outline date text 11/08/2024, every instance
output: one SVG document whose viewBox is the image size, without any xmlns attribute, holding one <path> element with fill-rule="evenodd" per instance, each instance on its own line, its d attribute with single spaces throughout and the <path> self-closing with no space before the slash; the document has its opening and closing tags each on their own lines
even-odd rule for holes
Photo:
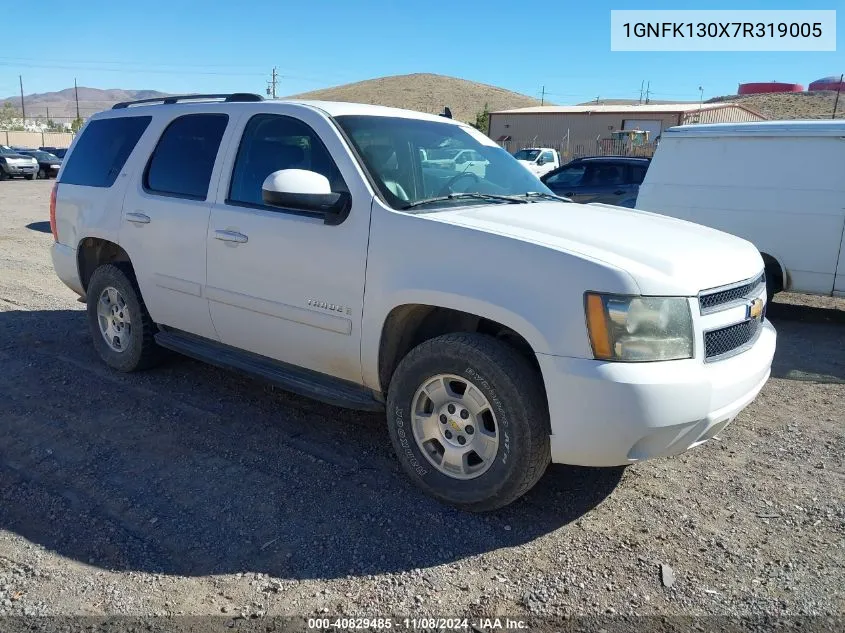
<svg viewBox="0 0 845 633">
<path fill-rule="evenodd" d="M 524 630 L 528 628 L 528 624 L 523 620 L 504 617 L 480 618 L 442 618 L 430 617 L 408 618 L 325 618 L 308 618 L 307 625 L 308 630 L 353 630 L 360 629 L 364 630 L 381 629 L 388 630 L 392 629 L 405 630 L 478 630 L 485 631 L 508 630 Z"/>
</svg>

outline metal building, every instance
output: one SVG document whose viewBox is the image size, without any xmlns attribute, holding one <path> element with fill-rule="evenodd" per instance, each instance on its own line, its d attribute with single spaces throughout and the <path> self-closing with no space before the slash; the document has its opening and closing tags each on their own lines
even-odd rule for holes
<svg viewBox="0 0 845 633">
<path fill-rule="evenodd" d="M 766 117 L 746 107 L 730 103 L 681 103 L 677 104 L 542 106 L 492 112 L 489 119 L 489 136 L 510 152 L 527 147 L 552 147 L 559 150 L 565 159 L 585 155 L 631 153 L 630 145 L 619 132 L 623 130 L 641 130 L 648 133 L 648 140 L 633 153 L 649 155 L 663 130 L 676 125 L 699 123 L 763 121 Z"/>
</svg>

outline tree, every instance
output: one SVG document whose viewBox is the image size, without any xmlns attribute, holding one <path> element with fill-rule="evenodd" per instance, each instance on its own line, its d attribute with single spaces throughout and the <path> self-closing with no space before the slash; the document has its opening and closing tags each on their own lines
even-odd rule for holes
<svg viewBox="0 0 845 633">
<path fill-rule="evenodd" d="M 24 130 L 21 116 L 11 104 L 10 102 L 6 101 L 0 109 L 0 128 L 11 131 Z"/>
<path fill-rule="evenodd" d="M 483 133 L 487 134 L 489 130 L 489 107 L 486 102 L 482 111 L 477 113 L 475 122 L 470 124 Z"/>
<path fill-rule="evenodd" d="M 78 117 L 73 120 L 71 124 L 71 128 L 72 132 L 77 133 L 81 128 L 84 122 L 81 118 Z"/>
</svg>

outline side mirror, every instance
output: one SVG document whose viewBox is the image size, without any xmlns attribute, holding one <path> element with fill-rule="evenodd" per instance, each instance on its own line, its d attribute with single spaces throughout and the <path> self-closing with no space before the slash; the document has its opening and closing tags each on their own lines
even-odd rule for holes
<svg viewBox="0 0 845 633">
<path fill-rule="evenodd" d="M 536 164 L 539 166 L 543 166 L 541 165 L 545 164 L 545 160 L 541 157 L 539 159 L 538 157 Z"/>
<path fill-rule="evenodd" d="M 348 216 L 351 206 L 351 198 L 347 192 L 332 192 L 329 180 L 321 174 L 309 170 L 293 169 L 274 171 L 262 183 L 262 198 L 265 204 L 271 206 L 306 211 L 322 215 L 326 224 L 333 225 L 339 224 Z"/>
</svg>

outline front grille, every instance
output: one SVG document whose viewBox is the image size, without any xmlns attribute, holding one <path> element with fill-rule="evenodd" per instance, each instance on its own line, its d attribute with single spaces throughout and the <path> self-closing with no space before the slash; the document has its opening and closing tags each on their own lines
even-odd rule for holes
<svg viewBox="0 0 845 633">
<path fill-rule="evenodd" d="M 753 343 L 759 331 L 761 322 L 755 319 L 751 319 L 740 323 L 705 333 L 705 360 L 713 360 L 721 357 L 738 353 L 742 351 Z"/>
<path fill-rule="evenodd" d="M 765 283 L 765 273 L 761 273 L 759 276 L 748 282 L 738 286 L 701 295 L 699 298 L 700 309 L 702 314 L 713 310 L 718 307 L 745 299 L 756 295 L 760 285 Z"/>
</svg>

